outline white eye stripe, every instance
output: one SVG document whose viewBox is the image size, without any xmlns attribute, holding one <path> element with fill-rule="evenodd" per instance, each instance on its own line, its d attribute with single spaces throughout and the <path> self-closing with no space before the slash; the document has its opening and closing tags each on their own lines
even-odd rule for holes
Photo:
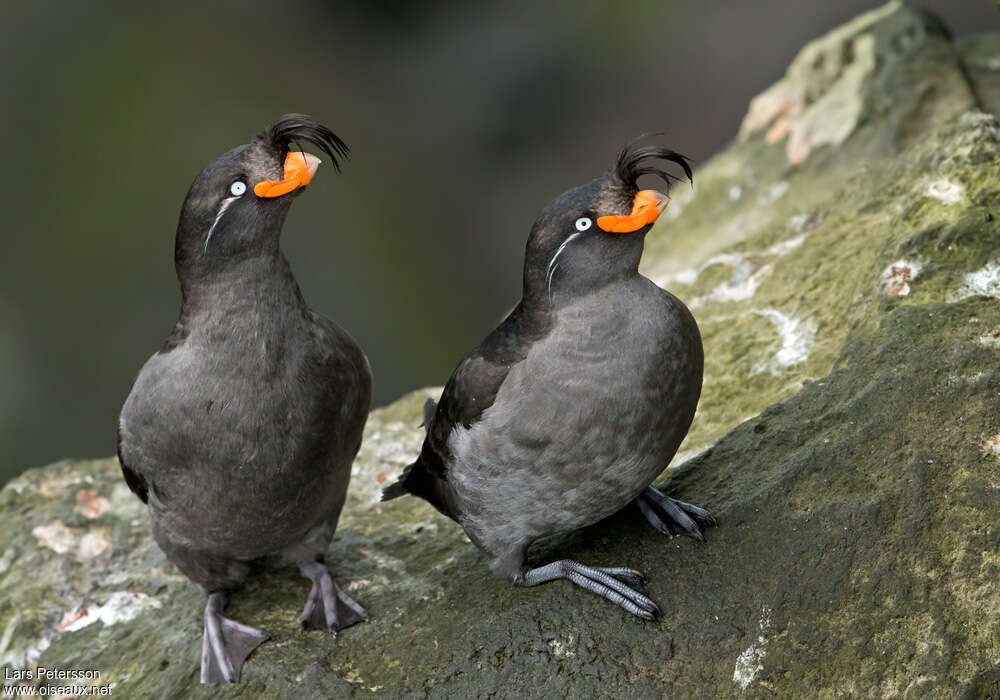
<svg viewBox="0 0 1000 700">
<path fill-rule="evenodd" d="M 575 227 L 577 231 L 582 232 L 588 230 L 592 225 L 592 220 L 587 217 L 582 217 L 577 219 L 575 223 Z"/>
<path fill-rule="evenodd" d="M 234 196 L 242 196 L 246 191 L 247 187 L 245 183 L 241 181 L 237 180 L 231 184 L 229 189 L 230 193 Z"/>
<path fill-rule="evenodd" d="M 550 261 L 547 271 L 546 279 L 547 287 L 549 291 L 550 300 L 551 300 L 552 292 L 551 288 L 552 280 L 558 266 L 557 260 L 566 248 L 569 243 L 579 235 L 579 233 L 574 233 L 569 236 L 560 246 Z"/>
<path fill-rule="evenodd" d="M 224 214 L 229 207 L 238 197 L 234 196 L 235 197 L 229 197 L 223 200 L 212 224 L 206 236 L 204 243 L 204 250 L 207 251 L 208 244 L 216 227 Z"/>
</svg>

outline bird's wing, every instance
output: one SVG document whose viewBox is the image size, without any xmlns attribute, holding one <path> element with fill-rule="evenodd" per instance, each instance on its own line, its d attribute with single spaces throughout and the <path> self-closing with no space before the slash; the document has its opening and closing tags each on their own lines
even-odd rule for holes
<svg viewBox="0 0 1000 700">
<path fill-rule="evenodd" d="M 121 469 L 126 483 L 132 492 L 144 503 L 148 503 L 148 486 L 144 477 L 139 473 L 127 465 L 123 456 L 122 439 L 121 428 L 119 424 L 117 435 L 117 454 Z"/>
<path fill-rule="evenodd" d="M 366 356 L 356 341 L 347 331 L 331 320 L 320 314 L 310 310 L 310 317 L 313 321 L 316 344 L 316 349 L 324 356 L 328 371 L 337 382 L 340 402 L 356 406 L 360 416 L 366 417 L 371 407 L 372 389 L 372 373 Z"/>
<path fill-rule="evenodd" d="M 471 353 L 460 363 L 445 386 L 432 420 L 428 425 L 428 442 L 445 460 L 449 456 L 447 442 L 452 431 L 458 426 L 469 428 L 481 419 L 485 410 L 492 406 L 501 387 L 513 367 L 524 360 L 533 344 L 548 333 L 551 326 L 549 317 L 532 317 L 523 310 L 523 304 L 519 304 L 503 322 Z"/>
<path fill-rule="evenodd" d="M 485 410 L 491 406 L 511 369 L 525 358 L 533 344 L 548 333 L 551 327 L 549 315 L 532 315 L 524 311 L 523 302 L 471 353 L 457 367 L 445 387 L 435 409 L 431 411 L 425 406 L 424 423 L 427 433 L 419 458 L 405 469 L 399 480 L 384 489 L 383 501 L 409 493 L 424 498 L 445 514 L 457 519 L 451 493 L 445 476 L 451 456 L 447 440 L 456 427 L 468 428 L 480 420 Z"/>
</svg>

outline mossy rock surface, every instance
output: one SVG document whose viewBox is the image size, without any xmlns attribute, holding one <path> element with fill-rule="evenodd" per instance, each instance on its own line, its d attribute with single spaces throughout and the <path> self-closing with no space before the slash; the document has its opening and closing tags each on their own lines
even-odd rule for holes
<svg viewBox="0 0 1000 700">
<path fill-rule="evenodd" d="M 443 697 L 841 697 L 998 697 L 1000 691 L 1000 196 L 1000 34 L 984 34 L 955 44 L 936 18 L 892 2 L 807 45 L 780 82 L 753 101 L 737 141 L 697 171 L 695 189 L 676 187 L 671 207 L 648 239 L 644 271 L 690 304 L 702 327 L 706 352 L 706 386 L 693 431 L 665 478 L 673 495 L 712 508 L 721 519 L 704 544 L 663 538 L 630 510 L 535 553 L 642 570 L 664 613 L 659 623 L 644 623 L 566 582 L 519 590 L 494 577 L 458 527 L 415 498 L 379 504 L 378 492 L 420 449 L 420 405 L 434 390 L 418 391 L 371 415 L 344 516 L 328 557 L 339 583 L 370 611 L 371 620 L 333 636 L 299 632 L 296 619 L 310 584 L 293 572 L 261 572 L 232 600 L 232 615 L 273 635 L 249 659 L 238 687 L 199 686 L 202 597 L 152 543 L 145 509 L 124 486 L 114 459 L 63 463 L 27 471 L 0 492 L 0 661 L 9 672 L 37 666 L 99 670 L 117 697 Z"/>
</svg>

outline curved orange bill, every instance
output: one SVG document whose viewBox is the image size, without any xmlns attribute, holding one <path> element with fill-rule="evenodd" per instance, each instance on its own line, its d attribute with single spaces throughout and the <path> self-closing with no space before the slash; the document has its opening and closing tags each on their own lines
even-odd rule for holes
<svg viewBox="0 0 1000 700">
<path fill-rule="evenodd" d="M 259 197 L 279 197 L 309 183 L 321 161 L 318 157 L 302 152 L 289 152 L 284 163 L 284 176 L 283 180 L 273 181 L 267 180 L 257 183 L 254 188 L 254 193 Z"/>
<path fill-rule="evenodd" d="M 666 195 L 654 190 L 642 190 L 637 193 L 634 199 L 632 212 L 628 216 L 614 215 L 602 216 L 597 219 L 597 226 L 608 233 L 630 233 L 656 221 L 661 212 L 665 209 L 669 199 Z"/>
</svg>

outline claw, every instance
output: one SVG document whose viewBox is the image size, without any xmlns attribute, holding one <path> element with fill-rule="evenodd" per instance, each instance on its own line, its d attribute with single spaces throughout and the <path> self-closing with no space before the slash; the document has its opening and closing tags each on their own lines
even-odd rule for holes
<svg viewBox="0 0 1000 700">
<path fill-rule="evenodd" d="M 654 487 L 649 487 L 637 497 L 636 502 L 640 510 L 653 527 L 662 533 L 670 536 L 682 534 L 704 542 L 703 528 L 717 525 L 717 520 L 710 512 L 700 507 L 668 497 Z"/>
<path fill-rule="evenodd" d="M 324 629 L 334 634 L 342 629 L 367 619 L 367 612 L 336 585 L 325 566 L 317 562 L 310 562 L 300 566 L 301 573 L 313 581 L 313 585 L 299 619 L 301 629 L 306 630 Z"/>
</svg>

